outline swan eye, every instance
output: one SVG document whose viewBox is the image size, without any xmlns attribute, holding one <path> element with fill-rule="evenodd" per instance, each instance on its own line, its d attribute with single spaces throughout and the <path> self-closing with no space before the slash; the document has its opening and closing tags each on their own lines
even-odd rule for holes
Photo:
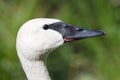
<svg viewBox="0 0 120 80">
<path fill-rule="evenodd" d="M 46 30 L 49 28 L 49 25 L 44 25 L 43 29 Z"/>
</svg>

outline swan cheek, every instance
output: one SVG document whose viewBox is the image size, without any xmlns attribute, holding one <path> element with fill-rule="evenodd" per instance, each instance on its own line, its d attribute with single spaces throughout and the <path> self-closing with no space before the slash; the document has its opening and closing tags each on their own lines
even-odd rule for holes
<svg viewBox="0 0 120 80">
<path fill-rule="evenodd" d="M 42 36 L 44 41 L 43 43 L 46 43 L 46 44 L 48 47 L 49 48 L 56 48 L 60 46 L 64 43 L 64 40 L 62 34 L 59 33 L 59 32 L 52 30 L 47 30 L 44 32 L 44 36 Z M 46 36 L 46 37 L 45 38 L 45 36 Z M 43 45 L 44 45 L 45 44 L 43 44 Z"/>
</svg>

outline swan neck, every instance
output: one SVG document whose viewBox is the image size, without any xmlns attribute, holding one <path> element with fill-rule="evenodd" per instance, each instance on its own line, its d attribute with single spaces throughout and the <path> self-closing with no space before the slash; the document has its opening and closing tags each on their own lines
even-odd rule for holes
<svg viewBox="0 0 120 80">
<path fill-rule="evenodd" d="M 21 57 L 20 58 L 22 64 L 22 68 L 23 66 L 24 72 L 25 72 L 28 79 L 29 80 L 51 80 L 51 79 L 48 72 L 47 68 L 44 61 L 42 60 L 32 61 L 25 59 Z"/>
</svg>

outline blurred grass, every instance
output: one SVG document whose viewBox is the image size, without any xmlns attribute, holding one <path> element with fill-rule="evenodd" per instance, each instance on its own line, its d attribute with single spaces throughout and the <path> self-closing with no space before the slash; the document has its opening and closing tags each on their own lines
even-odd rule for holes
<svg viewBox="0 0 120 80">
<path fill-rule="evenodd" d="M 15 40 L 17 33 L 18 30 L 23 23 L 30 19 L 38 17 L 44 17 L 57 18 L 63 20 L 64 22 L 73 24 L 92 29 L 103 29 L 107 34 L 106 36 L 98 38 L 86 39 L 87 40 L 77 41 L 70 44 L 66 44 L 57 49 L 50 54 L 48 58 L 48 66 L 50 74 L 53 80 L 120 80 L 120 75 L 119 77 L 120 71 L 120 39 L 119 33 L 120 27 L 120 1 L 118 0 L 68 0 L 70 1 L 64 0 L 45 0 L 47 1 L 41 0 L 0 0 L 0 54 L 0 80 L 26 80 L 25 74 L 24 73 L 22 69 L 16 53 L 15 46 Z"/>
</svg>

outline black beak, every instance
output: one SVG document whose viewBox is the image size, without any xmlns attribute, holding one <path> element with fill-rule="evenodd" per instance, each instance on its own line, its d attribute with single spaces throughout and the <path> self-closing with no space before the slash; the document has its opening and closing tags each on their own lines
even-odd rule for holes
<svg viewBox="0 0 120 80">
<path fill-rule="evenodd" d="M 47 29 L 51 29 L 56 31 L 60 33 L 60 35 L 61 33 L 65 42 L 70 42 L 75 40 L 79 40 L 92 37 L 105 35 L 105 32 L 104 32 L 100 30 L 90 30 L 79 27 L 73 26 L 69 24 L 66 24 L 62 22 L 58 22 L 56 23 L 52 23 L 54 24 L 47 25 Z M 46 25 L 45 28 L 46 30 Z"/>
<path fill-rule="evenodd" d="M 70 42 L 75 40 L 81 40 L 81 39 L 90 38 L 90 37 L 102 36 L 102 35 L 105 35 L 105 32 L 101 31 L 101 30 L 88 30 L 88 29 L 81 29 L 80 27 L 79 29 L 75 30 L 74 34 L 70 35 L 66 37 L 64 37 L 64 40 L 65 42 Z M 78 28 L 78 27 L 77 27 Z"/>
</svg>

